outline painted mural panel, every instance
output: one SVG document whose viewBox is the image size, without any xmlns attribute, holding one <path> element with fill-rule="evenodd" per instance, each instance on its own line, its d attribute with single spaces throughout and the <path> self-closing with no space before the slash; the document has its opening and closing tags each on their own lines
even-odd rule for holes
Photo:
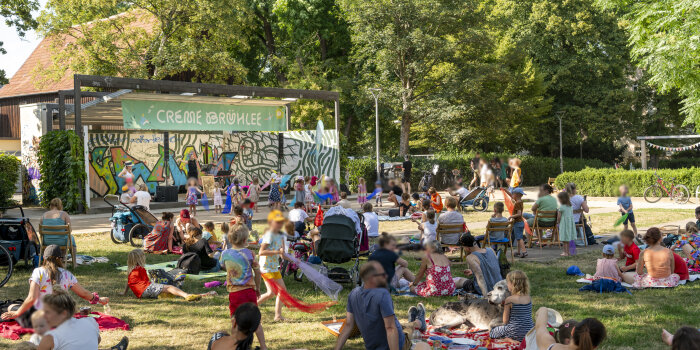
<svg viewBox="0 0 700 350">
<path fill-rule="evenodd" d="M 323 146 L 316 153 L 315 131 L 286 132 L 282 133 L 283 159 L 279 160 L 279 133 L 251 132 L 202 134 L 198 133 L 171 133 L 169 137 L 170 150 L 168 164 L 169 172 L 164 171 L 165 163 L 162 133 L 144 132 L 101 132 L 89 133 L 88 138 L 90 169 L 90 187 L 95 194 L 99 195 L 120 193 L 125 181 L 116 176 L 123 168 L 125 162 L 131 160 L 134 164 L 133 170 L 137 184 L 146 183 L 150 192 L 155 192 L 156 185 L 178 185 L 186 184 L 187 162 L 192 154 L 196 155 L 200 168 L 206 156 L 210 163 L 215 164 L 213 173 L 219 170 L 229 170 L 240 178 L 243 183 L 248 183 L 256 176 L 264 183 L 274 171 L 294 175 L 315 175 L 322 174 L 337 177 L 339 173 L 339 153 L 336 146 L 337 134 L 334 130 L 323 131 Z"/>
</svg>

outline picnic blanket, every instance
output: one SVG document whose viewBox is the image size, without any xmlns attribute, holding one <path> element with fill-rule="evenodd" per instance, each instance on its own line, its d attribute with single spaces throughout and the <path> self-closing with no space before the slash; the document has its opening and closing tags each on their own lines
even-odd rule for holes
<svg viewBox="0 0 700 350">
<path fill-rule="evenodd" d="M 398 221 L 409 220 L 412 218 L 409 216 L 398 216 L 392 217 L 385 215 L 378 215 L 378 221 Z"/>
<path fill-rule="evenodd" d="M 225 277 L 226 275 L 226 271 L 218 271 L 220 272 L 201 273 L 196 275 L 192 274 L 187 274 L 185 279 L 194 280 L 201 280 L 214 278 Z M 168 270 L 173 269 L 177 267 L 177 261 L 172 261 L 168 262 L 164 262 L 155 264 L 147 264 L 145 267 L 146 270 L 154 270 L 159 269 Z M 125 266 L 121 266 L 116 269 L 123 271 L 127 271 L 129 267 Z"/>
<path fill-rule="evenodd" d="M 93 312 L 88 317 L 77 313 L 73 316 L 76 318 L 93 317 L 97 321 L 100 331 L 106 331 L 119 329 L 124 330 L 130 330 L 129 325 L 124 321 L 116 317 L 98 312 Z M 22 328 L 15 320 L 10 322 L 6 322 L 0 323 L 0 336 L 7 339 L 14 340 L 19 340 L 22 334 L 30 334 L 34 332 L 32 328 Z"/>
<path fill-rule="evenodd" d="M 692 274 L 694 275 L 689 275 L 689 279 L 687 280 L 683 280 L 679 281 L 678 285 L 684 285 L 688 282 L 693 282 L 699 279 L 700 279 L 700 274 Z M 593 276 L 589 274 L 587 274 L 585 278 L 581 278 L 576 280 L 576 282 L 580 283 L 591 284 L 593 283 Z M 626 288 L 633 288 L 633 286 L 627 283 L 621 281 L 621 285 Z M 673 288 L 671 287 L 649 287 L 652 288 Z"/>
<path fill-rule="evenodd" d="M 450 330 L 449 334 L 442 333 L 438 331 L 438 327 L 435 327 L 428 324 L 427 330 L 422 334 L 422 338 L 430 345 L 432 341 L 430 337 L 446 337 L 454 340 L 449 349 L 473 349 L 480 346 L 490 350 L 492 349 L 513 350 L 518 349 L 521 343 L 499 339 L 490 339 L 488 330 L 480 330 L 475 328 L 465 329 L 458 328 Z M 425 321 L 429 324 L 429 319 Z"/>
</svg>

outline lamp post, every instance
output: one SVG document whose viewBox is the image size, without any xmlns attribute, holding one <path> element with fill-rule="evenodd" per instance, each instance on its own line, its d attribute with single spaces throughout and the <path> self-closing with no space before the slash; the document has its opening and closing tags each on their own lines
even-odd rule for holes
<svg viewBox="0 0 700 350">
<path fill-rule="evenodd" d="M 371 93 L 375 100 L 375 127 L 376 149 L 376 166 L 377 180 L 381 179 L 380 172 L 380 163 L 379 130 L 378 105 L 378 100 L 381 89 L 379 88 L 369 88 L 370 93 Z"/>
<path fill-rule="evenodd" d="M 562 117 L 564 113 L 564 111 L 559 111 L 555 113 L 559 120 L 559 138 L 560 148 L 559 152 L 560 162 L 560 173 L 564 173 L 563 160 L 563 151 L 562 130 Z"/>
</svg>

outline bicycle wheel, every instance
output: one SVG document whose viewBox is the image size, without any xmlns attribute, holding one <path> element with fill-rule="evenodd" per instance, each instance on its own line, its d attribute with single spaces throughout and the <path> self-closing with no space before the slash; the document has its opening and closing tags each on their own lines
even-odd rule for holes
<svg viewBox="0 0 700 350">
<path fill-rule="evenodd" d="M 646 188 L 644 192 L 644 197 L 647 202 L 651 203 L 655 203 L 659 201 L 662 197 L 664 192 L 659 186 L 655 184 Z"/>
<path fill-rule="evenodd" d="M 137 224 L 132 227 L 129 233 L 129 240 L 132 246 L 137 247 L 143 247 L 143 238 L 151 232 L 151 229 L 147 226 L 143 224 Z"/>
<path fill-rule="evenodd" d="M 690 197 L 690 193 L 688 188 L 684 185 L 676 185 L 672 191 L 672 197 L 675 202 L 679 204 L 683 204 L 687 203 Z"/>
<path fill-rule="evenodd" d="M 0 288 L 7 283 L 11 276 L 13 271 L 13 261 L 10 253 L 4 246 L 0 245 Z"/>
</svg>

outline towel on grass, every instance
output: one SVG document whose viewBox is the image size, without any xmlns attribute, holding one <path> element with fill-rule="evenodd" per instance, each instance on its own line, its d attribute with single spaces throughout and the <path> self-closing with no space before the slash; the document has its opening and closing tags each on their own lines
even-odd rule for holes
<svg viewBox="0 0 700 350">
<path fill-rule="evenodd" d="M 105 331 L 118 329 L 125 330 L 130 330 L 129 325 L 124 321 L 118 318 L 98 312 L 92 312 L 92 315 L 95 315 L 99 317 L 91 316 L 90 317 L 94 317 L 98 324 L 100 331 Z M 0 336 L 7 339 L 14 340 L 20 340 L 21 335 L 35 332 L 30 328 L 23 328 L 15 321 L 6 322 L 0 323 Z M 73 317 L 80 318 L 89 317 L 76 313 Z"/>
<path fill-rule="evenodd" d="M 185 279 L 194 280 L 200 280 L 224 277 L 227 275 L 226 271 L 218 271 L 220 272 L 201 273 L 196 275 L 192 274 L 187 274 Z M 177 261 L 172 261 L 168 262 L 164 262 L 155 264 L 147 264 L 145 267 L 146 270 L 151 270 L 162 269 L 167 271 L 173 269 L 177 267 Z M 129 267 L 125 266 L 121 266 L 116 269 L 123 271 L 127 271 Z"/>
</svg>

